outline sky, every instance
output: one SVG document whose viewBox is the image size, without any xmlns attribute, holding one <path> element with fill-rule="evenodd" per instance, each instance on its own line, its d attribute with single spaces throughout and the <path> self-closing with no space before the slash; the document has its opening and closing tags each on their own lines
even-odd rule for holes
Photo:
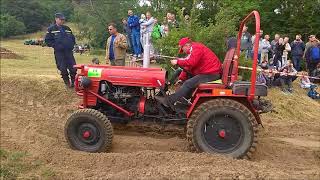
<svg viewBox="0 0 320 180">
<path fill-rule="evenodd" d="M 145 5 L 150 6 L 151 6 L 151 4 L 149 0 L 138 0 L 140 1 L 139 4 L 141 6 Z"/>
</svg>

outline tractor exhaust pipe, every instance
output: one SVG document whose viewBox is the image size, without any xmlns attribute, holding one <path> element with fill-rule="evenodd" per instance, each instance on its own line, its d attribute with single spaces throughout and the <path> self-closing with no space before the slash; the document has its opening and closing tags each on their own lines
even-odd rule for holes
<svg viewBox="0 0 320 180">
<path fill-rule="evenodd" d="M 146 43 L 144 47 L 143 62 L 143 68 L 149 68 L 150 66 L 150 42 L 149 37 L 150 39 L 149 34 L 151 33 L 147 32 L 149 33 L 146 33 Z"/>
</svg>

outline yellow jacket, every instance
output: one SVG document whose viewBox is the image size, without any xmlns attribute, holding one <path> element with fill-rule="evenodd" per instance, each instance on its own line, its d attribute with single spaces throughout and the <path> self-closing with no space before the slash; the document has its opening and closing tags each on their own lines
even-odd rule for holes
<svg viewBox="0 0 320 180">
<path fill-rule="evenodd" d="M 128 47 L 127 40 L 125 36 L 123 34 L 119 33 L 118 33 L 115 38 L 114 43 L 113 49 L 115 57 L 115 60 L 120 59 L 125 59 L 126 51 L 126 50 Z M 109 50 L 112 36 L 111 36 L 107 39 L 106 48 L 106 60 L 109 61 L 110 61 L 109 56 Z"/>
</svg>

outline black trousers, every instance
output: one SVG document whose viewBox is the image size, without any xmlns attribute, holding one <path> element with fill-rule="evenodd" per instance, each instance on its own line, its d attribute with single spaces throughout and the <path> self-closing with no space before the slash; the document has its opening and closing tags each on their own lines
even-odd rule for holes
<svg viewBox="0 0 320 180">
<path fill-rule="evenodd" d="M 312 73 L 316 68 L 318 63 L 320 63 L 320 62 L 311 62 L 311 60 L 309 61 L 307 67 L 308 65 L 309 75 L 311 75 Z"/>
<path fill-rule="evenodd" d="M 286 89 L 285 85 L 288 85 L 288 88 L 291 89 L 292 88 L 292 84 L 293 78 L 292 76 L 280 76 L 280 80 L 281 86 L 282 89 Z"/>
<path fill-rule="evenodd" d="M 61 50 L 63 51 L 54 51 L 55 59 L 58 70 L 61 72 L 61 76 L 64 81 L 65 82 L 69 81 L 69 75 L 72 81 L 73 81 L 75 77 L 76 73 L 76 69 L 72 66 L 76 65 L 75 59 L 72 51 L 65 51 Z"/>
<path fill-rule="evenodd" d="M 173 94 L 168 97 L 168 100 L 170 104 L 174 104 L 177 101 L 183 97 L 188 98 L 186 97 L 192 93 L 192 92 L 199 84 L 217 80 L 221 78 L 221 75 L 219 74 L 211 74 L 207 75 L 201 74 L 202 75 L 197 75 L 189 79 L 184 82 L 180 89 L 179 89 Z"/>
</svg>

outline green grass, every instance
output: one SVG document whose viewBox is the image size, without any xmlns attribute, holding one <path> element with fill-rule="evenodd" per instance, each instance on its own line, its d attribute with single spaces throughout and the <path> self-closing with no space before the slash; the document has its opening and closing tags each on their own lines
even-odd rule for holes
<svg viewBox="0 0 320 180">
<path fill-rule="evenodd" d="M 18 55 L 22 56 L 22 59 L 1 59 L 1 75 L 5 74 L 22 75 L 54 75 L 59 77 L 56 67 L 55 62 L 54 56 L 52 48 L 46 47 L 28 45 L 24 45 L 24 39 L 14 37 L 16 38 L 4 39 L 1 43 L 1 47 L 5 48 L 12 51 Z M 90 64 L 92 59 L 97 56 L 101 63 L 104 63 L 104 55 L 96 55 L 84 54 L 82 55 L 78 54 L 74 54 L 77 64 Z M 33 33 L 31 36 L 35 36 Z M 39 34 L 38 32 L 34 34 Z"/>
<path fill-rule="evenodd" d="M 24 45 L 24 41 L 28 39 L 34 39 L 45 38 L 46 30 L 38 32 L 4 39 L 1 39 L 1 47 L 5 48 L 24 58 L 20 59 L 1 59 L 1 75 L 11 75 L 42 75 L 46 76 L 46 75 L 59 77 L 55 63 L 55 60 L 53 52 L 53 48 L 48 47 L 44 47 L 32 45 Z M 92 50 L 95 52 L 99 52 L 98 55 L 92 55 L 88 53 L 83 55 L 77 54 L 79 53 L 74 54 L 77 64 L 90 64 L 92 59 L 96 56 L 102 64 L 105 62 L 105 54 L 103 50 Z M 75 25 L 71 23 L 68 24 L 76 34 L 78 32 Z"/>
<path fill-rule="evenodd" d="M 34 160 L 34 161 L 29 158 L 30 156 L 27 152 L 19 151 L 7 151 L 3 149 L 0 149 L 0 157 L 1 161 L 0 174 L 0 178 L 3 179 L 51 179 L 56 176 L 55 172 L 52 170 L 44 166 L 43 162 L 39 160 Z M 40 176 L 38 175 L 36 174 L 40 174 Z"/>
<path fill-rule="evenodd" d="M 43 168 L 41 175 L 43 178 L 44 179 L 51 179 L 51 178 L 56 176 L 55 172 L 53 170 L 46 168 L 44 170 Z"/>
</svg>

